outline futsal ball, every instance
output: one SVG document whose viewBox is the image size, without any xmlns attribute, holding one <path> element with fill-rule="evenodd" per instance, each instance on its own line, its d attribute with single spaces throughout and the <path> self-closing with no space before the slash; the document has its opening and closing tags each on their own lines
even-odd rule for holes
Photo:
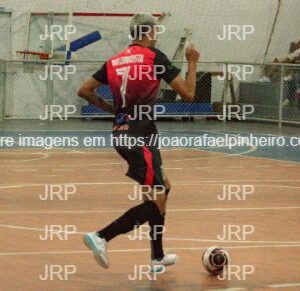
<svg viewBox="0 0 300 291">
<path fill-rule="evenodd" d="M 217 275 L 221 274 L 226 266 L 228 265 L 229 261 L 229 256 L 228 251 L 221 247 L 212 246 L 212 247 L 207 248 L 203 254 L 202 258 L 202 262 L 204 267 L 209 273 L 213 275 Z"/>
</svg>

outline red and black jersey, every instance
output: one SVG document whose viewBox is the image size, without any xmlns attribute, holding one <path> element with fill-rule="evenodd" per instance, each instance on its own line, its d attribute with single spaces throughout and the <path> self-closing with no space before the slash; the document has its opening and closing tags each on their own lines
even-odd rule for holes
<svg viewBox="0 0 300 291">
<path fill-rule="evenodd" d="M 128 47 L 117 55 L 110 58 L 93 76 L 100 83 L 109 85 L 114 99 L 114 103 L 116 114 L 124 113 L 129 115 L 134 113 L 134 106 L 143 105 L 148 105 L 152 106 L 155 104 L 160 85 L 162 79 L 169 83 L 173 81 L 181 71 L 173 65 L 166 55 L 156 48 L 142 46 L 133 44 Z"/>
</svg>

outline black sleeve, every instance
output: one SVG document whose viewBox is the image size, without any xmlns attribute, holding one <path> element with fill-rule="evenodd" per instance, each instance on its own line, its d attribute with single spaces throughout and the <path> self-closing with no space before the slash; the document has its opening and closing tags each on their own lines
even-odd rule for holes
<svg viewBox="0 0 300 291">
<path fill-rule="evenodd" d="M 99 82 L 103 84 L 108 84 L 107 71 L 106 66 L 106 62 L 92 77 L 98 81 Z"/>
<path fill-rule="evenodd" d="M 181 71 L 180 69 L 173 65 L 166 55 L 159 50 L 157 49 L 155 49 L 156 55 L 154 63 L 155 65 L 159 65 L 164 67 L 163 73 L 157 75 L 158 78 L 161 79 L 165 80 L 168 84 L 172 82 L 179 74 Z"/>
</svg>

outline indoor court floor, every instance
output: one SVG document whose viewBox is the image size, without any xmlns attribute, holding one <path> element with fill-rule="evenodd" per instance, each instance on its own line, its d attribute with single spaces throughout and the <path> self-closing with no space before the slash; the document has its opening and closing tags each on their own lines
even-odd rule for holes
<svg viewBox="0 0 300 291">
<path fill-rule="evenodd" d="M 172 182 L 172 190 L 169 196 L 164 244 L 167 252 L 176 252 L 179 256 L 179 262 L 152 280 L 145 276 L 138 280 L 130 281 L 135 265 L 149 265 L 149 241 L 145 238 L 141 240 L 130 240 L 127 234 L 116 238 L 109 244 L 110 270 L 101 269 L 95 262 L 92 254 L 82 242 L 82 233 L 97 230 L 108 224 L 137 202 L 128 199 L 134 188 L 134 182 L 125 176 L 127 166 L 111 147 L 94 149 L 5 149 L 0 151 L 0 230 L 0 290 L 25 290 L 23 286 L 31 286 L 29 290 L 275 290 L 300 290 L 300 284 L 300 195 L 300 161 L 299 148 L 280 147 L 276 148 L 241 147 L 230 150 L 225 148 L 163 148 L 162 153 L 165 171 Z M 267 132 L 276 135 L 283 135 L 287 140 L 291 135 L 300 137 L 299 129 L 285 126 L 281 131 L 273 124 L 268 125 L 229 123 L 197 121 L 193 123 L 161 122 L 158 128 L 167 135 L 200 135 L 207 133 L 217 136 L 251 133 L 262 135 Z M 202 266 L 201 257 L 204 250 L 211 245 L 222 245 L 229 250 L 231 264 L 242 266 L 254 266 L 253 274 L 234 276 L 229 280 L 220 280 L 216 277 L 208 275 Z M 6 132 L 21 131 L 44 132 L 69 133 L 89 130 L 92 135 L 101 127 L 102 131 L 110 129 L 110 121 L 77 121 L 64 123 L 56 122 L 40 124 L 17 121 L 6 121 L 1 124 L 1 130 Z M 66 200 L 43 201 L 38 197 L 45 193 L 45 185 L 75 185 L 77 192 Z M 256 230 L 243 240 L 236 239 L 222 241 L 218 240 L 224 225 L 251 225 Z M 224 185 L 251 185 L 255 191 L 245 199 L 218 200 L 218 195 L 222 194 Z M 67 240 L 41 240 L 39 236 L 44 234 L 46 225 L 76 226 L 76 233 L 69 234 Z M 48 265 L 76 266 L 76 272 L 65 279 L 44 280 L 40 279 Z"/>
</svg>

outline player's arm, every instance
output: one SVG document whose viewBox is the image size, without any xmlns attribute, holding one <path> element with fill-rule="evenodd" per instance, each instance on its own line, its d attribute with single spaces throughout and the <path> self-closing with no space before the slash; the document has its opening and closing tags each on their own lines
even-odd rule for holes
<svg viewBox="0 0 300 291">
<path fill-rule="evenodd" d="M 93 76 L 85 81 L 80 88 L 78 92 L 79 96 L 87 101 L 91 104 L 102 109 L 103 110 L 107 112 L 114 113 L 114 108 L 112 104 L 107 101 L 97 94 L 95 92 L 96 88 L 100 87 L 103 84 L 108 84 L 107 72 L 106 67 L 106 62 Z"/>
<path fill-rule="evenodd" d="M 190 101 L 190 102 L 194 100 L 196 84 L 196 78 L 197 62 L 199 61 L 200 55 L 196 48 L 191 43 L 186 51 L 186 58 L 188 62 L 188 70 L 185 80 L 180 75 L 180 70 L 174 66 L 166 56 L 158 50 L 155 64 L 164 66 L 164 72 L 159 77 L 164 80 L 186 101 Z"/>
<path fill-rule="evenodd" d="M 188 69 L 187 74 L 185 79 L 184 79 L 179 75 L 169 84 L 185 101 L 189 101 L 190 102 L 194 100 L 195 94 L 196 84 L 196 80 L 197 62 L 199 61 L 200 55 L 196 48 L 195 49 L 194 45 L 191 45 L 187 48 L 186 53 L 186 58 L 188 62 Z"/>
<path fill-rule="evenodd" d="M 102 98 L 102 97 L 95 93 L 96 88 L 98 88 L 102 84 L 98 81 L 93 77 L 92 77 L 88 79 L 83 83 L 78 91 L 78 96 L 79 96 L 84 99 L 91 104 L 107 112 L 114 113 L 114 108 L 112 104 Z"/>
</svg>

